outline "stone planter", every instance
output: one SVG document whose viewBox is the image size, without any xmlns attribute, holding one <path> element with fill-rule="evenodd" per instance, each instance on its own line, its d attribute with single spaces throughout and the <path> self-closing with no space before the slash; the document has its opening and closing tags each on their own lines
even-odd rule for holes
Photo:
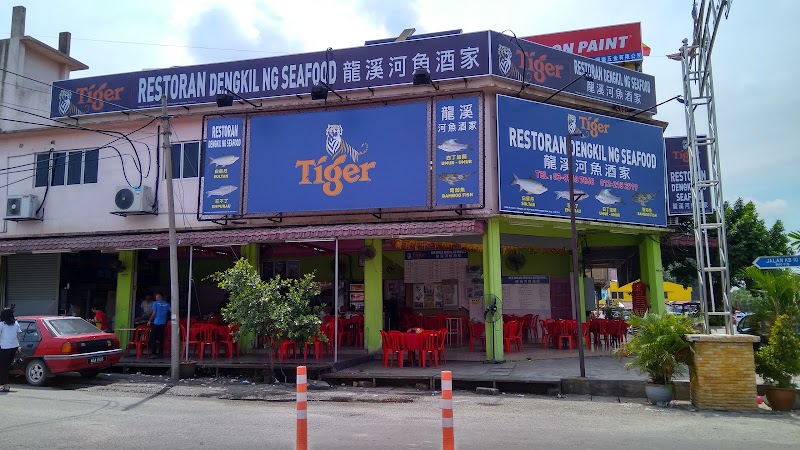
<svg viewBox="0 0 800 450">
<path fill-rule="evenodd" d="M 672 400 L 674 392 L 673 385 L 662 385 L 650 383 L 646 383 L 645 390 L 646 395 L 651 404 L 659 406 L 668 406 Z"/>
<path fill-rule="evenodd" d="M 781 388 L 770 386 L 766 386 L 766 395 L 768 403 L 773 410 L 780 411 L 790 411 L 794 406 L 796 394 L 794 388 Z"/>
<path fill-rule="evenodd" d="M 181 361 L 179 364 L 179 379 L 193 378 L 195 372 L 197 363 L 196 361 Z"/>
</svg>

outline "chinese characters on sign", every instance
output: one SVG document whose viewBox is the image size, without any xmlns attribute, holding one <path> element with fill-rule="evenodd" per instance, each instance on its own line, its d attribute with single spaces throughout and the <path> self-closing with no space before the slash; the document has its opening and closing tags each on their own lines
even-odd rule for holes
<svg viewBox="0 0 800 450">
<path fill-rule="evenodd" d="M 479 203 L 480 178 L 479 174 L 480 162 L 480 133 L 479 100 L 476 96 L 436 101 L 434 107 L 437 118 L 436 122 L 435 145 L 436 158 L 435 181 L 435 205 L 463 205 Z"/>
<path fill-rule="evenodd" d="M 240 206 L 242 169 L 242 155 L 244 128 L 244 120 L 240 117 L 231 118 L 209 119 L 206 126 L 206 148 L 204 166 L 202 209 L 204 215 L 216 215 L 239 214 L 241 210 Z"/>
<path fill-rule="evenodd" d="M 573 122 L 585 137 L 572 138 L 575 192 L 579 197 L 575 213 L 577 218 L 624 223 L 666 226 L 664 146 L 661 128 L 620 119 L 498 95 L 498 131 L 500 206 L 502 211 L 563 217 L 569 217 L 570 211 L 567 141 L 568 124 Z"/>
</svg>

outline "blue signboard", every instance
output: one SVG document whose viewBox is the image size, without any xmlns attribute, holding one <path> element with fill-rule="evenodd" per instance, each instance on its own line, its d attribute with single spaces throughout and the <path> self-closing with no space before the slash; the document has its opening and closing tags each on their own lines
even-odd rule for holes
<svg viewBox="0 0 800 450">
<path fill-rule="evenodd" d="M 580 197 L 576 211 L 576 218 L 624 223 L 666 226 L 664 145 L 662 131 L 660 127 L 504 96 L 498 96 L 498 132 L 500 209 L 505 212 L 563 217 L 570 217 L 567 139 L 568 129 L 573 127 L 587 137 L 573 137 L 574 174 L 575 191 Z"/>
<path fill-rule="evenodd" d="M 795 255 L 793 256 L 762 256 L 758 257 L 753 261 L 753 265 L 760 269 L 779 269 L 800 267 L 800 255 Z"/>
<path fill-rule="evenodd" d="M 686 137 L 670 137 L 665 139 L 667 176 L 667 186 L 668 212 L 669 216 L 693 215 L 693 205 L 691 187 L 689 152 Z M 701 171 L 700 180 L 707 180 L 708 164 L 708 154 L 706 145 L 702 145 L 698 148 Z M 711 199 L 710 189 L 703 189 L 702 210 L 708 212 Z M 697 136 L 701 139 L 705 136 Z"/>
<path fill-rule="evenodd" d="M 488 32 L 471 33 L 328 51 L 231 62 L 170 68 L 59 81 L 53 84 L 50 117 L 59 117 L 161 107 L 161 94 L 166 94 L 169 106 L 215 103 L 217 93 L 224 93 L 224 87 L 247 99 L 269 98 L 299 94 L 310 94 L 312 85 L 324 80 L 336 91 L 412 83 L 414 70 L 421 67 L 429 70 L 434 80 L 470 77 L 488 74 Z"/>
<path fill-rule="evenodd" d="M 428 207 L 429 179 L 428 108 L 426 103 L 298 114 L 251 117 L 247 176 L 246 213 L 252 214 L 418 207 Z"/>
<path fill-rule="evenodd" d="M 435 192 L 434 205 L 456 205 L 480 203 L 480 184 L 481 178 L 479 174 L 480 162 L 480 113 L 478 96 L 441 100 L 435 101 L 436 127 Z"/>
<path fill-rule="evenodd" d="M 550 284 L 549 276 L 543 275 L 518 275 L 516 276 L 501 276 L 501 284 Z"/>
<path fill-rule="evenodd" d="M 244 120 L 240 117 L 226 118 L 209 119 L 206 126 L 206 142 L 202 189 L 202 215 L 217 215 L 240 214 L 242 154 L 244 130 Z"/>
<path fill-rule="evenodd" d="M 646 109 L 656 113 L 655 77 L 649 75 L 554 49 L 549 47 L 495 32 L 491 32 L 492 75 L 523 81 L 528 84 L 546 87 L 555 90 L 562 89 L 566 92 L 633 109 Z M 578 79 L 585 74 L 589 74 L 593 80 Z"/>
<path fill-rule="evenodd" d="M 468 250 L 428 250 L 426 251 L 405 251 L 405 260 L 414 260 L 439 259 L 468 258 Z"/>
</svg>

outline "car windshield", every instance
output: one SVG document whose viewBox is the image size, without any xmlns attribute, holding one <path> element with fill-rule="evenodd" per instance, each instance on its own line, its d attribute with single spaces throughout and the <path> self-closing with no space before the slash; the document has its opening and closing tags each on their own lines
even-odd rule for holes
<svg viewBox="0 0 800 450">
<path fill-rule="evenodd" d="M 101 332 L 98 328 L 81 318 L 73 317 L 67 317 L 65 318 L 61 318 L 47 319 L 45 320 L 50 328 L 59 336 L 70 336 L 84 334 L 95 334 Z"/>
</svg>

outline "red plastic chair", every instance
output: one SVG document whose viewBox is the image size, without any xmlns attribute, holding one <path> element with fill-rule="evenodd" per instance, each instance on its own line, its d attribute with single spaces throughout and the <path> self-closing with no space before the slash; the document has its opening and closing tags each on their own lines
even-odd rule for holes
<svg viewBox="0 0 800 450">
<path fill-rule="evenodd" d="M 557 322 L 554 320 L 549 318 L 540 322 L 541 329 L 542 333 L 542 340 L 543 348 L 547 349 L 557 345 L 557 339 L 558 335 L 557 326 Z"/>
<path fill-rule="evenodd" d="M 144 349 L 148 348 L 149 342 L 150 327 L 147 325 L 140 325 L 135 328 L 133 340 L 129 341 L 127 345 L 126 352 L 126 356 L 129 356 L 130 348 L 135 347 L 136 359 L 140 359 L 142 357 Z"/>
<path fill-rule="evenodd" d="M 529 324 L 528 329 L 528 336 L 531 342 L 538 342 L 539 338 L 539 315 L 537 314 L 532 317 Z"/>
<path fill-rule="evenodd" d="M 219 352 L 220 347 L 225 349 L 226 356 L 231 359 L 235 353 L 238 357 L 239 352 L 238 348 L 238 344 L 233 340 L 232 329 L 229 325 L 221 325 L 217 327 L 217 351 Z"/>
<path fill-rule="evenodd" d="M 470 352 L 474 351 L 474 345 L 475 341 L 480 342 L 484 351 L 485 351 L 486 341 L 484 334 L 485 332 L 485 324 L 481 322 L 469 322 L 469 350 Z"/>
<path fill-rule="evenodd" d="M 218 357 L 217 334 L 217 326 L 206 324 L 200 326 L 199 358 L 202 360 L 205 355 L 206 346 L 210 347 L 212 359 Z"/>
<path fill-rule="evenodd" d="M 399 367 L 403 367 L 403 361 L 407 351 L 404 347 L 404 339 L 402 333 L 395 331 L 388 332 L 381 330 L 383 357 L 382 359 L 384 367 L 391 364 L 391 357 L 394 357 Z"/>
<path fill-rule="evenodd" d="M 287 339 L 282 341 L 276 348 L 278 355 L 279 361 L 282 361 L 289 357 L 289 353 L 291 353 L 292 358 L 296 358 L 298 349 L 297 343 L 293 341 Z"/>
<path fill-rule="evenodd" d="M 512 341 L 516 338 L 518 325 L 517 321 L 513 320 L 503 324 L 503 336 L 504 348 L 506 352 L 511 353 L 511 345 Z"/>
<path fill-rule="evenodd" d="M 558 341 L 558 347 L 562 348 L 565 340 L 567 344 L 569 349 L 573 349 L 577 348 L 577 323 L 573 320 L 564 320 L 559 322 L 561 332 L 560 330 Z"/>
<path fill-rule="evenodd" d="M 438 344 L 440 332 L 436 331 L 425 331 L 424 343 L 420 352 L 420 367 L 425 367 L 426 365 L 428 356 L 430 356 L 432 362 L 438 368 L 438 352 L 439 344 Z"/>
<path fill-rule="evenodd" d="M 442 362 L 444 364 L 446 363 L 445 346 L 445 342 L 448 334 L 448 330 L 443 328 L 439 332 L 437 343 L 437 360 Z"/>
<path fill-rule="evenodd" d="M 524 351 L 523 344 L 523 329 L 524 321 L 520 319 L 516 321 L 517 327 L 513 336 L 510 342 L 511 345 L 516 345 L 518 351 Z"/>
<path fill-rule="evenodd" d="M 202 328 L 204 325 L 199 323 L 190 324 L 190 329 L 188 337 L 184 344 L 188 346 L 189 354 L 193 354 L 198 357 L 199 355 L 200 344 L 202 340 Z M 192 352 L 192 347 L 195 349 Z"/>
</svg>

